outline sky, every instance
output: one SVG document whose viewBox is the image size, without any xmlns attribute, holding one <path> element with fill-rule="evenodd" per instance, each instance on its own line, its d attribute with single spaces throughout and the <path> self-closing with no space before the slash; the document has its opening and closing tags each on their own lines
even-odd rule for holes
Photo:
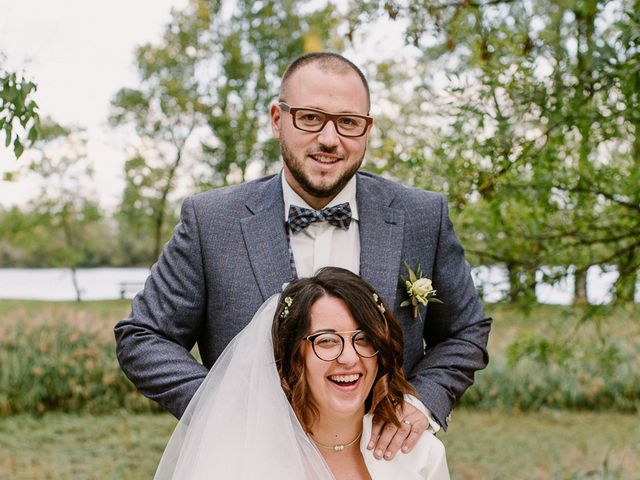
<svg viewBox="0 0 640 480">
<path fill-rule="evenodd" d="M 126 139 L 120 138 L 107 126 L 110 100 L 119 89 L 125 86 L 135 86 L 137 78 L 134 66 L 134 51 L 137 45 L 158 40 L 165 24 L 169 21 L 171 8 L 184 8 L 187 0 L 0 0 L 0 51 L 6 56 L 5 67 L 22 72 L 37 83 L 38 89 L 35 97 L 42 117 L 49 116 L 59 123 L 86 128 L 88 137 L 88 154 L 94 159 L 97 179 L 96 194 L 105 207 L 114 207 L 122 187 L 122 167 L 126 154 Z M 15 182 L 6 182 L 1 180 L 5 173 L 15 171 L 25 157 L 16 160 L 12 153 L 0 146 L 0 205 L 23 205 L 34 193 L 33 183 L 26 178 Z"/>
</svg>

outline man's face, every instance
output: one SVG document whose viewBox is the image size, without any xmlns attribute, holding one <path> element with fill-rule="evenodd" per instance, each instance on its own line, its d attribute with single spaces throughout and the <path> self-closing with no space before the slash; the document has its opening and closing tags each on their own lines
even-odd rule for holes
<svg viewBox="0 0 640 480">
<path fill-rule="evenodd" d="M 290 186 L 311 206 L 317 209 L 323 208 L 334 198 L 356 172 L 362 163 L 371 126 L 368 127 L 366 133 L 360 137 L 346 137 L 339 135 L 333 122 L 328 122 L 320 132 L 312 133 L 299 130 L 294 127 L 291 114 L 282 110 L 276 105 L 272 105 L 270 112 L 274 137 L 281 142 L 281 150 L 284 163 L 284 175 Z M 367 115 L 367 97 L 365 88 L 356 72 L 338 73 L 320 69 L 315 62 L 300 68 L 290 78 L 286 88 L 284 101 L 292 107 L 304 107 L 313 108 L 332 113 L 347 113 Z"/>
</svg>

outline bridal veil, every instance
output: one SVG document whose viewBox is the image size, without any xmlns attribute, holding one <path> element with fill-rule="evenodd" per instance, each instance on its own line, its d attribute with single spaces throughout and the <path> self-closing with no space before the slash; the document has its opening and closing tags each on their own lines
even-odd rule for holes
<svg viewBox="0 0 640 480">
<path fill-rule="evenodd" d="M 273 295 L 258 311 L 249 325 L 238 334 L 217 360 L 188 406 L 169 441 L 156 472 L 155 479 L 230 479 L 251 480 L 255 479 L 278 480 L 288 479 L 329 480 L 333 477 L 325 462 L 302 428 L 282 389 L 273 354 L 271 328 L 280 295 Z"/>
</svg>

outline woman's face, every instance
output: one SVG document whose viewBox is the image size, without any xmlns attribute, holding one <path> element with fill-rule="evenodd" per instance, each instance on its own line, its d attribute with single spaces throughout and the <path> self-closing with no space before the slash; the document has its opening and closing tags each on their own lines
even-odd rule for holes
<svg viewBox="0 0 640 480">
<path fill-rule="evenodd" d="M 321 418 L 340 416 L 364 415 L 364 404 L 375 380 L 378 368 L 377 355 L 370 358 L 360 357 L 356 352 L 351 341 L 351 332 L 359 328 L 344 301 L 338 298 L 323 296 L 313 304 L 310 314 L 310 334 L 326 330 L 341 332 L 344 339 L 344 348 L 339 357 L 331 361 L 323 361 L 315 355 L 310 341 L 303 341 L 302 353 L 306 369 L 306 381 Z"/>
</svg>

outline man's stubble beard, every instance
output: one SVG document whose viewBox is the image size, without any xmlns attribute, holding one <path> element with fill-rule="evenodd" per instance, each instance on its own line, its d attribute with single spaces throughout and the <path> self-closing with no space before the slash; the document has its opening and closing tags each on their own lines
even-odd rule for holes
<svg viewBox="0 0 640 480">
<path fill-rule="evenodd" d="M 360 159 L 348 170 L 332 184 L 322 187 L 317 187 L 313 185 L 311 180 L 300 167 L 299 163 L 291 152 L 286 146 L 286 142 L 282 138 L 281 143 L 281 153 L 283 160 L 289 171 L 296 181 L 307 194 L 317 198 L 333 198 L 343 189 L 360 167 L 363 161 L 366 150 L 366 146 Z M 300 163 L 304 162 L 306 158 L 303 158 Z"/>
</svg>

